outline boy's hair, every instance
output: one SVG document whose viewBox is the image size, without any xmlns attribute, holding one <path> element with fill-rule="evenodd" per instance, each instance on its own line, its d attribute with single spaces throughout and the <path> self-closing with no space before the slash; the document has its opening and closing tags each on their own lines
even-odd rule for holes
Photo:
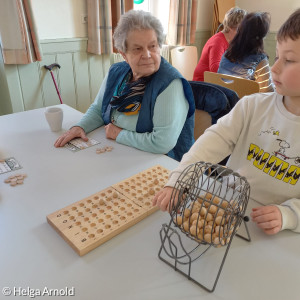
<svg viewBox="0 0 300 300">
<path fill-rule="evenodd" d="M 293 40 L 297 40 L 299 38 L 300 34 L 300 8 L 299 8 L 292 14 L 290 16 L 280 28 L 277 34 L 277 41 L 287 40 L 285 39 L 290 38 Z"/>
</svg>

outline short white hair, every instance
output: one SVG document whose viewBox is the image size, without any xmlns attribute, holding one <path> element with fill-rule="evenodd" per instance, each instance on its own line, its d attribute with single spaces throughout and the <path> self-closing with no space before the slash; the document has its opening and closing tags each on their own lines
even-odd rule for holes
<svg viewBox="0 0 300 300">
<path fill-rule="evenodd" d="M 126 40 L 129 32 L 135 30 L 146 30 L 151 29 L 155 31 L 157 38 L 158 44 L 161 49 L 164 39 L 163 26 L 159 20 L 148 12 L 140 10 L 131 10 L 121 16 L 117 26 L 115 29 L 113 37 L 114 41 L 114 45 L 119 51 L 126 52 L 127 48 Z"/>
</svg>

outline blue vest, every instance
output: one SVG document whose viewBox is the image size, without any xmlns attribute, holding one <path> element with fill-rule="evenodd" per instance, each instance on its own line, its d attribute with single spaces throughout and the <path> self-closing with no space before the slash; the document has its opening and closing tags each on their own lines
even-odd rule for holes
<svg viewBox="0 0 300 300">
<path fill-rule="evenodd" d="M 227 59 L 223 53 L 223 55 L 219 65 L 218 73 L 236 76 L 251 80 L 255 80 L 254 76 L 257 66 L 261 61 L 267 57 L 266 54 L 262 53 L 264 54 L 254 54 L 250 55 L 245 58 L 244 58 L 242 62 L 232 62 Z"/>
<path fill-rule="evenodd" d="M 167 155 L 179 161 L 180 161 L 184 153 L 186 153 L 194 143 L 194 120 L 195 104 L 192 90 L 189 84 L 176 69 L 169 64 L 164 58 L 161 58 L 161 62 L 159 70 L 154 74 L 150 82 L 148 82 L 144 95 L 136 126 L 136 132 L 141 133 L 152 132 L 153 128 L 153 120 L 154 108 L 158 95 L 164 91 L 174 79 L 180 78 L 182 81 L 184 92 L 189 105 L 188 115 L 180 135 L 175 146 Z M 105 124 L 111 123 L 111 107 L 110 102 L 115 91 L 122 81 L 130 69 L 130 65 L 125 62 L 121 62 L 112 65 L 109 71 L 106 87 L 103 99 L 102 110 L 102 117 Z"/>
</svg>

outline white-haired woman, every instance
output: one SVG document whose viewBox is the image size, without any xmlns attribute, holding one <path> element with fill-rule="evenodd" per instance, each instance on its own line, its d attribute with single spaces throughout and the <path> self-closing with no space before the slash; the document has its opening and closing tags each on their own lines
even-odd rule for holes
<svg viewBox="0 0 300 300">
<path fill-rule="evenodd" d="M 105 125 L 106 137 L 115 140 L 119 143 L 134 147 L 144 151 L 155 153 L 167 154 L 171 157 L 180 160 L 183 154 L 188 151 L 193 143 L 194 103 L 193 94 L 190 86 L 180 73 L 167 62 L 159 53 L 164 39 L 162 26 L 159 20 L 147 12 L 132 10 L 122 15 L 114 33 L 115 46 L 124 58 L 124 62 L 113 64 L 103 82 L 95 100 L 78 124 L 77 124 L 56 140 L 55 147 L 64 146 L 67 142 L 76 137 L 80 137 L 87 141 L 86 134 L 99 127 Z"/>
</svg>

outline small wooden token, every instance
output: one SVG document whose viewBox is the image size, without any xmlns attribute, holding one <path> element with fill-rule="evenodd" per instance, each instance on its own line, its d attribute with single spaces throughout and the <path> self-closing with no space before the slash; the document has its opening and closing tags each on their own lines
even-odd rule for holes
<svg viewBox="0 0 300 300">
<path fill-rule="evenodd" d="M 101 148 L 97 148 L 96 151 L 97 154 L 100 154 L 105 152 L 105 149 Z"/>
<path fill-rule="evenodd" d="M 10 176 L 4 180 L 4 182 L 10 184 L 12 186 L 16 186 L 18 184 L 23 184 L 24 182 L 24 178 L 28 176 L 25 174 L 17 174 L 13 176 Z"/>
</svg>

